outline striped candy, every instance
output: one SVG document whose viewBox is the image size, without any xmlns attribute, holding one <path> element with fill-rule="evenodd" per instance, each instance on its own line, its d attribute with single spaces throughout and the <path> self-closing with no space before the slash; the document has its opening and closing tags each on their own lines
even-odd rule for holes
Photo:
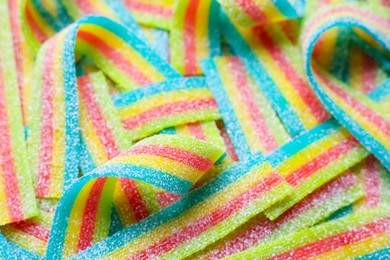
<svg viewBox="0 0 390 260">
<path fill-rule="evenodd" d="M 303 14 L 304 6 L 305 1 L 298 0 L 294 1 L 284 0 L 275 1 L 267 0 L 218 0 L 226 12 L 230 17 L 236 21 L 241 25 L 246 26 L 253 26 L 257 24 L 267 24 L 282 21 L 287 19 L 298 18 Z"/>
<path fill-rule="evenodd" d="M 159 132 L 165 128 L 190 122 L 220 119 L 220 115 L 215 101 L 203 78 L 179 78 L 137 89 L 113 98 L 115 106 L 119 111 L 123 124 L 131 140 L 138 140 L 155 133 Z"/>
<path fill-rule="evenodd" d="M 364 193 L 358 183 L 358 179 L 351 172 L 347 172 L 328 183 L 306 197 L 301 201 L 275 220 L 271 221 L 262 214 L 260 214 L 250 220 L 231 234 L 200 252 L 194 256 L 195 258 L 206 259 L 219 259 L 245 250 L 258 244 L 263 243 L 285 236 L 289 234 L 312 226 L 323 219 L 336 210 L 362 197 Z"/>
<path fill-rule="evenodd" d="M 302 37 L 306 71 L 310 82 L 315 92 L 330 112 L 370 151 L 388 168 L 390 168 L 390 119 L 386 110 L 357 89 L 350 88 L 327 73 L 322 69 L 311 62 L 311 55 L 316 41 L 322 33 L 334 27 L 344 24 L 350 27 L 358 27 L 362 29 L 382 45 L 385 49 L 390 50 L 390 37 L 387 29 L 390 22 L 390 16 L 380 8 L 370 9 L 370 5 L 365 5 L 364 8 L 360 8 L 356 5 L 336 5 L 320 12 L 306 22 L 305 27 L 305 31 Z"/>
<path fill-rule="evenodd" d="M 221 19 L 223 24 L 222 31 L 228 42 L 233 48 L 235 53 L 242 57 L 242 61 L 277 113 L 288 132 L 293 137 L 312 128 L 329 118 L 329 115 L 315 95 L 306 79 L 303 63 L 298 46 L 291 42 L 286 34 L 279 25 L 274 25 L 266 27 L 260 26 L 249 28 L 244 28 L 232 23 L 227 16 L 223 14 Z"/>
<path fill-rule="evenodd" d="M 11 32 L 12 25 L 10 7 L 8 1 L 2 1 L 0 4 L 0 11 L 2 14 L 0 20 L 2 31 L 0 35 L 0 45 L 2 49 L 0 56 L 0 136 L 1 136 L 0 149 L 0 225 L 23 220 L 34 216 L 37 212 L 37 208 L 28 161 L 24 136 L 22 114 L 18 88 L 18 75 L 16 70 L 15 53 L 18 50 L 13 48 L 13 40 Z"/>
<path fill-rule="evenodd" d="M 173 67 L 177 69 L 182 75 L 198 75 L 203 73 L 199 64 L 199 62 L 203 59 L 221 55 L 220 38 L 218 28 L 219 6 L 214 0 L 179 0 L 175 7 L 173 19 L 170 31 L 170 42 L 171 60 Z"/>
<path fill-rule="evenodd" d="M 197 139 L 178 135 L 158 135 L 139 142 L 129 150 L 116 157 L 103 166 L 81 178 L 65 193 L 61 200 L 55 217 L 53 230 L 50 240 L 47 257 L 56 259 L 60 256 L 70 256 L 85 248 L 79 246 L 83 235 L 90 236 L 94 232 L 81 232 L 84 220 L 86 228 L 95 222 L 96 212 L 110 212 L 111 203 L 102 208 L 99 199 L 107 202 L 106 196 L 102 196 L 103 186 L 107 182 L 115 183 L 117 177 L 143 181 L 177 194 L 185 194 L 193 185 L 221 156 L 223 152 L 218 148 Z M 64 218 L 71 217 L 68 222 L 58 220 Z M 80 234 L 76 240 L 73 234 Z M 87 214 L 95 214 L 87 218 Z"/>
<path fill-rule="evenodd" d="M 36 178 L 37 197 L 60 197 L 63 187 L 68 185 L 77 177 L 79 148 L 78 117 L 78 109 L 74 54 L 75 49 L 85 55 L 124 89 L 128 89 L 178 76 L 174 70 L 139 39 L 122 26 L 106 18 L 100 17 L 87 17 L 57 34 L 43 45 L 38 55 L 35 69 L 31 100 L 32 106 L 28 140 L 29 152 L 32 156 L 31 165 L 33 173 Z M 109 37 L 112 41 L 106 42 Z"/>
<path fill-rule="evenodd" d="M 362 257 L 366 255 L 372 259 L 384 259 L 388 257 L 390 229 L 389 208 L 375 208 L 375 209 L 359 212 L 339 220 L 327 222 L 323 224 L 310 228 L 253 248 L 230 257 L 230 259 L 246 259 L 254 257 L 264 259 L 306 259 L 310 258 L 321 259 L 345 259 Z"/>
<path fill-rule="evenodd" d="M 229 122 L 227 125 L 227 130 L 232 139 L 234 145 L 240 159 L 245 160 L 252 154 L 258 152 L 267 155 L 288 141 L 290 138 L 279 119 L 261 90 L 258 85 L 254 82 L 252 77 L 248 74 L 241 60 L 237 57 L 222 57 L 202 63 L 207 79 L 222 115 L 224 121 Z"/>
</svg>

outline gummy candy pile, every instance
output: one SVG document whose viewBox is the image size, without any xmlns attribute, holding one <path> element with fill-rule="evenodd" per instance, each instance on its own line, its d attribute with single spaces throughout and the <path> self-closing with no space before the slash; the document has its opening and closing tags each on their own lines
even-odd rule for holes
<svg viewBox="0 0 390 260">
<path fill-rule="evenodd" d="M 327 259 L 390 259 L 390 55 L 390 0 L 29 0 L 0 0 L 0 259 Z"/>
</svg>

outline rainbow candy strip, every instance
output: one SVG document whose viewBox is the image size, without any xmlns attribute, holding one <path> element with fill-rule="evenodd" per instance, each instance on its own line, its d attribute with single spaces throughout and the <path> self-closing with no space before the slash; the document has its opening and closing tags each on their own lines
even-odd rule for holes
<svg viewBox="0 0 390 260">
<path fill-rule="evenodd" d="M 113 97 L 114 104 L 117 108 L 122 119 L 123 124 L 131 140 L 138 140 L 160 131 L 168 127 L 193 122 L 209 120 L 217 120 L 221 118 L 215 101 L 208 86 L 203 78 L 178 78 L 145 87 L 117 96 Z"/>
<path fill-rule="evenodd" d="M 297 231 L 310 227 L 324 219 L 334 211 L 355 201 L 364 195 L 363 191 L 358 184 L 358 180 L 356 176 L 349 171 L 328 183 L 303 199 L 302 201 L 295 205 L 282 215 L 273 221 L 268 220 L 263 214 L 259 214 L 247 222 L 225 238 L 208 247 L 192 257 L 202 259 L 219 259 L 243 251 L 260 243 L 268 242 L 271 240 L 276 239 Z"/>
<path fill-rule="evenodd" d="M 130 12 L 136 21 L 141 24 L 162 29 L 167 30 L 171 29 L 171 22 L 173 17 L 175 1 L 176 0 L 123 0 L 123 2 L 126 7 Z"/>
<path fill-rule="evenodd" d="M 221 47 L 219 31 L 217 26 L 219 14 L 219 6 L 215 0 L 181 0 L 176 4 L 170 32 L 170 40 L 171 60 L 173 67 L 177 69 L 182 75 L 196 75 L 203 74 L 199 62 L 204 59 L 221 55 Z"/>
<path fill-rule="evenodd" d="M 122 259 L 122 258 L 146 256 L 183 257 L 187 256 L 228 233 L 251 217 L 282 198 L 290 191 L 289 185 L 273 171 L 269 164 L 264 164 L 258 161 L 231 168 L 208 184 L 192 192 L 176 203 L 140 222 L 116 234 L 75 256 L 75 259 L 97 257 Z M 55 258 L 60 256 L 62 249 L 57 246 L 58 233 L 49 242 L 50 257 Z"/>
<path fill-rule="evenodd" d="M 225 11 L 230 17 L 241 25 L 249 27 L 258 24 L 267 24 L 300 17 L 303 14 L 305 1 L 299 0 L 276 0 L 278 1 L 270 0 L 217 0 L 221 5 Z"/>
<path fill-rule="evenodd" d="M 289 184 L 294 187 L 294 193 L 279 202 L 265 211 L 266 216 L 272 220 L 276 218 L 319 187 L 361 161 L 369 154 L 346 129 L 337 124 L 335 120 L 331 119 L 294 139 L 270 155 L 267 159 L 275 168 L 280 175 L 284 177 Z"/>
<path fill-rule="evenodd" d="M 59 33 L 44 44 L 40 50 L 37 59 L 31 98 L 31 121 L 28 140 L 29 152 L 32 156 L 31 165 L 33 173 L 37 180 L 36 185 L 38 197 L 59 197 L 63 189 L 77 177 L 78 171 L 78 163 L 77 159 L 79 154 L 78 111 L 76 82 L 74 54 L 75 49 L 88 57 L 101 69 L 125 89 L 129 89 L 167 79 L 165 78 L 180 76 L 173 69 L 146 45 L 124 27 L 104 17 L 86 17 Z M 110 39 L 109 43 L 105 39 Z"/>
<path fill-rule="evenodd" d="M 381 259 L 381 255 L 385 259 L 390 246 L 390 213 L 388 208 L 379 207 L 369 210 L 353 214 L 341 219 L 324 223 L 316 226 L 255 247 L 241 253 L 234 255 L 228 259 L 250 259 L 254 258 L 267 259 L 301 259 L 305 258 L 326 259 L 350 259 L 367 256 L 368 259 Z"/>
<path fill-rule="evenodd" d="M 228 42 L 233 48 L 235 53 L 241 57 L 244 64 L 275 110 L 289 133 L 293 137 L 301 133 L 314 127 L 329 118 L 329 115 L 315 95 L 307 81 L 299 48 L 290 41 L 289 38 L 280 26 L 272 26 L 264 27 L 260 26 L 252 28 L 243 28 L 233 24 L 225 14 L 221 14 L 221 28 L 223 34 Z"/>
<path fill-rule="evenodd" d="M 227 130 L 232 139 L 234 145 L 240 159 L 244 160 L 250 157 L 253 153 L 260 152 L 266 156 L 288 141 L 290 138 L 276 114 L 262 92 L 245 69 L 244 65 L 238 57 L 222 57 L 207 61 L 202 63 L 209 85 L 217 102 L 223 118 L 225 122 L 229 122 Z"/>
<path fill-rule="evenodd" d="M 101 72 L 90 74 L 78 78 L 79 106 L 80 114 L 81 148 L 81 154 L 80 167 L 84 174 L 102 165 L 119 154 L 121 152 L 130 148 L 131 144 L 131 140 L 127 136 L 119 115 L 110 97 L 106 80 L 104 76 Z"/>
<path fill-rule="evenodd" d="M 306 71 L 310 82 L 314 90 L 323 103 L 336 119 L 340 121 L 350 132 L 390 170 L 390 118 L 387 111 L 379 104 L 373 101 L 363 93 L 356 89 L 350 88 L 327 73 L 311 62 L 312 51 L 317 40 L 323 33 L 330 29 L 341 25 L 345 25 L 349 27 L 358 27 L 367 33 L 382 45 L 384 49 L 390 50 L 390 36 L 388 32 L 388 25 L 390 25 L 390 16 L 384 12 L 383 13 L 381 8 L 370 9 L 371 5 L 364 5 L 364 8 L 359 8 L 359 5 L 344 5 L 338 5 L 324 10 L 316 14 L 306 22 L 304 33 L 302 37 Z"/>
<path fill-rule="evenodd" d="M 146 182 L 177 194 L 185 194 L 203 174 L 208 171 L 221 156 L 223 151 L 214 146 L 194 138 L 177 135 L 158 135 L 139 142 L 129 150 L 116 157 L 103 166 L 81 178 L 65 193 L 60 202 L 55 217 L 54 224 L 49 242 L 48 252 L 47 257 L 56 259 L 61 256 L 70 256 L 81 249 L 76 246 L 80 243 L 82 234 L 80 229 L 83 220 L 91 220 L 91 218 L 84 217 L 89 211 L 84 202 L 90 197 L 94 202 L 99 196 L 92 197 L 91 190 L 97 185 L 106 181 L 115 181 L 118 177 Z M 95 203 L 95 212 L 98 207 L 101 212 L 110 212 L 111 204 L 106 204 L 106 208 L 100 208 Z M 57 221 L 65 217 L 70 217 L 70 221 Z M 74 239 L 74 234 L 80 234 L 80 238 Z M 96 191 L 102 190 L 96 187 Z"/>
<path fill-rule="evenodd" d="M 0 209 L 0 225 L 23 220 L 34 216 L 37 212 L 37 208 L 32 181 L 28 164 L 26 148 L 23 129 L 23 122 L 18 87 L 16 64 L 11 29 L 11 14 L 7 0 L 0 3 L 0 10 L 1 14 L 0 21 L 0 25 L 2 29 L 0 36 L 0 44 L 3 50 L 0 55 L 0 134 L 1 138 L 0 147 Z"/>
<path fill-rule="evenodd" d="M 52 221 L 52 215 L 39 211 L 38 215 L 34 217 L 27 220 L 22 221 L 9 224 L 0 228 L 4 236 L 10 241 L 40 256 L 44 256 L 46 252 L 47 243 L 49 238 Z"/>
</svg>

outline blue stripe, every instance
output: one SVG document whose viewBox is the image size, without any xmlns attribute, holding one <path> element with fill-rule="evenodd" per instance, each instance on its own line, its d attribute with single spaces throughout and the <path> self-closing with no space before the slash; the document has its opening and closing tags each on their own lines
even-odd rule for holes
<svg viewBox="0 0 390 260">
<path fill-rule="evenodd" d="M 109 232 L 108 236 L 111 236 L 116 233 L 124 229 L 124 227 L 122 223 L 114 205 L 112 205 L 110 220 Z"/>
<path fill-rule="evenodd" d="M 88 148 L 81 135 L 80 136 L 80 159 L 79 166 L 83 175 L 84 175 L 92 171 L 97 168 L 92 157 L 90 153 L 90 149 Z"/>
<path fill-rule="evenodd" d="M 295 154 L 304 149 L 315 142 L 327 136 L 341 127 L 337 122 L 337 121 L 331 118 L 317 126 L 306 132 L 300 135 L 294 139 L 287 143 L 267 157 L 267 162 L 268 160 L 272 166 L 276 167 L 282 163 L 288 158 Z"/>
<path fill-rule="evenodd" d="M 173 135 L 178 133 L 177 132 L 175 128 L 176 127 L 171 126 L 173 127 L 169 127 L 164 129 L 159 133 L 162 134 L 169 134 Z"/>
<path fill-rule="evenodd" d="M 64 189 L 65 189 L 78 178 L 79 152 L 80 152 L 79 141 L 79 113 L 78 98 L 76 74 L 75 67 L 71 64 L 75 64 L 74 56 L 75 38 L 78 29 L 74 26 L 66 35 L 64 41 L 64 48 L 62 57 L 63 61 L 63 74 L 64 82 L 65 104 L 65 122 L 66 136 L 65 141 L 66 145 L 65 150 L 65 164 Z"/>
<path fill-rule="evenodd" d="M 222 55 L 221 45 L 221 41 L 219 23 L 219 19 L 220 7 L 217 1 L 211 1 L 210 8 L 210 10 L 208 20 L 208 35 L 209 43 L 210 57 L 214 57 Z"/>
<path fill-rule="evenodd" d="M 230 21 L 226 14 L 222 12 L 221 19 L 223 22 L 222 30 L 225 37 L 236 53 L 243 58 L 244 62 L 257 84 L 269 100 L 277 114 L 283 122 L 290 135 L 294 137 L 294 136 L 306 130 L 305 129 L 301 121 L 291 106 L 287 101 L 275 83 L 264 68 L 255 53 L 251 49 L 239 32 Z"/>
<path fill-rule="evenodd" d="M 153 50 L 142 40 L 138 38 L 135 32 L 130 31 L 121 25 L 105 17 L 99 16 L 86 16 L 78 21 L 78 25 L 91 23 L 102 27 L 110 31 L 116 35 L 120 38 L 130 46 L 152 65 L 161 73 L 167 78 L 176 78 L 182 76 L 165 61 Z"/>
<path fill-rule="evenodd" d="M 365 255 L 360 257 L 354 258 L 357 260 L 383 260 L 390 259 L 390 247 L 387 247 L 371 253 Z"/>
<path fill-rule="evenodd" d="M 348 54 L 350 50 L 350 33 L 352 29 L 348 28 L 340 27 L 337 36 L 336 44 L 330 69 L 330 73 L 340 80 L 347 84 L 348 82 L 349 60 L 349 56 Z"/>
<path fill-rule="evenodd" d="M 227 122 L 225 126 L 228 133 L 232 141 L 238 156 L 241 160 L 245 160 L 249 158 L 252 153 L 249 145 L 244 134 L 238 119 L 237 115 L 234 110 L 229 99 L 229 97 L 224 88 L 221 80 L 218 74 L 218 70 L 214 61 L 211 59 L 209 60 L 205 60 L 200 63 L 204 72 L 209 86 L 217 103 L 222 116 L 224 122 Z"/>
<path fill-rule="evenodd" d="M 377 87 L 370 93 L 369 93 L 368 97 L 377 102 L 382 102 L 380 101 L 384 100 L 390 96 L 390 79 L 387 79 L 387 80 Z"/>
<path fill-rule="evenodd" d="M 127 106 L 136 102 L 140 100 L 160 94 L 166 92 L 180 90 L 189 89 L 204 88 L 208 88 L 205 79 L 202 77 L 193 77 L 191 78 L 178 78 L 154 84 L 133 90 L 120 95 L 115 96 L 112 98 L 115 106 L 119 108 L 122 107 Z"/>
<path fill-rule="evenodd" d="M 295 0 L 295 2 L 294 6 L 290 4 L 291 3 L 287 0 L 273 0 L 274 5 L 275 5 L 282 15 L 287 18 L 296 18 L 300 17 L 303 13 L 304 9 L 305 1 L 301 0 Z"/>
<path fill-rule="evenodd" d="M 51 28 L 58 32 L 59 31 L 68 25 L 70 23 L 64 23 L 64 21 L 59 17 L 54 17 L 46 10 L 44 8 L 40 2 L 40 0 L 32 0 L 31 2 L 34 6 L 39 14 L 45 21 L 46 25 L 50 25 Z M 72 21 L 67 21 L 70 22 Z"/>
<path fill-rule="evenodd" d="M 8 244 L 8 249 L 6 253 L 3 258 L 3 259 L 12 260 L 10 259 L 23 260 L 43 260 L 44 258 L 20 246 L 14 243 L 9 241 Z"/>
</svg>

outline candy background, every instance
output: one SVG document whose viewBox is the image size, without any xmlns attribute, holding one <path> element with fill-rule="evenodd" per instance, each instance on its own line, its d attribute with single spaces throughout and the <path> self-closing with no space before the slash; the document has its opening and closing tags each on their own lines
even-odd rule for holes
<svg viewBox="0 0 390 260">
<path fill-rule="evenodd" d="M 364 259 L 390 259 L 390 67 L 390 2 L 386 0 L 43 0 L 0 0 L 0 259 Z"/>
</svg>

